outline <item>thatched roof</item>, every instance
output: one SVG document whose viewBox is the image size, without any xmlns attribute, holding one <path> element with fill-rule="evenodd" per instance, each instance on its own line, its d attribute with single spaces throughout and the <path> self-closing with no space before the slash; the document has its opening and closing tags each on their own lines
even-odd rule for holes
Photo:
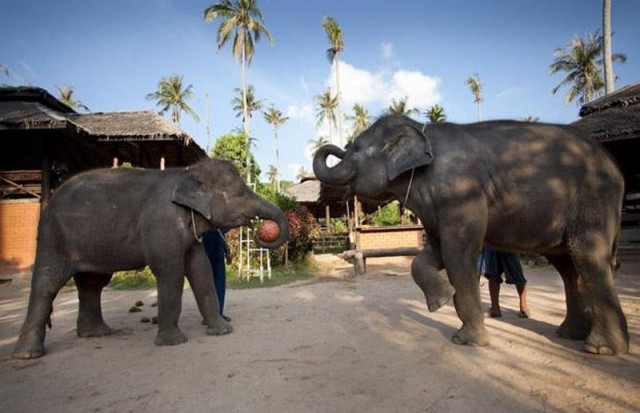
<svg viewBox="0 0 640 413">
<path fill-rule="evenodd" d="M 587 104 L 582 107 L 580 111 L 582 118 L 573 124 L 587 131 L 592 137 L 600 142 L 628 139 L 640 137 L 640 83 L 636 83 L 624 87 L 608 95 Z"/>
<path fill-rule="evenodd" d="M 176 125 L 167 121 L 154 112 L 146 111 L 79 114 L 59 101 L 43 89 L 32 87 L 1 87 L 0 92 L 0 156 L 4 169 L 38 169 L 46 147 L 55 160 L 64 162 L 75 171 L 99 167 L 110 167 L 114 156 L 121 162 L 130 162 L 136 166 L 155 168 L 160 167 L 160 159 L 164 158 L 166 167 L 189 165 L 207 156 L 204 150 Z"/>
<path fill-rule="evenodd" d="M 286 194 L 294 198 L 299 203 L 307 206 L 316 217 L 324 217 L 324 208 L 327 204 L 331 210 L 331 215 L 334 217 L 345 215 L 347 210 L 345 195 L 348 187 L 339 187 L 327 185 L 318 180 L 315 176 L 303 178 L 300 183 L 285 190 Z M 380 203 L 369 200 L 359 199 L 365 213 L 370 213 L 374 211 Z"/>
</svg>

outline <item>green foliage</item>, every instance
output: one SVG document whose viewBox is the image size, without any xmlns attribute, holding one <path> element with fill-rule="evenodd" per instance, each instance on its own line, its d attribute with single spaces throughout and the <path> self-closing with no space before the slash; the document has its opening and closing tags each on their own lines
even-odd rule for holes
<svg viewBox="0 0 640 413">
<path fill-rule="evenodd" d="M 260 282 L 259 278 L 254 276 L 248 280 L 244 279 L 240 280 L 237 275 L 237 267 L 235 270 L 227 271 L 227 288 L 232 289 L 260 288 L 273 287 L 287 284 L 312 278 L 319 271 L 310 259 L 301 260 L 292 264 L 286 268 L 283 266 L 272 268 L 272 279 L 265 278 L 263 283 Z"/>
<path fill-rule="evenodd" d="M 330 222 L 331 223 L 330 228 L 330 234 L 335 235 L 340 234 L 344 234 L 348 232 L 348 228 L 347 224 L 344 219 L 338 218 L 332 218 Z"/>
<path fill-rule="evenodd" d="M 261 183 L 256 186 L 256 192 L 264 199 L 268 201 L 277 206 L 283 211 L 295 210 L 298 204 L 295 199 L 281 192 L 278 192 L 268 185 L 267 185 Z"/>
<path fill-rule="evenodd" d="M 110 288 L 119 290 L 134 289 L 147 289 L 156 287 L 156 279 L 150 268 L 147 266 L 144 268 L 139 270 L 116 272 L 113 276 L 109 286 Z"/>
<path fill-rule="evenodd" d="M 372 216 L 372 220 L 375 225 L 382 226 L 389 226 L 401 224 L 401 220 L 399 210 L 399 201 L 393 201 L 381 208 Z"/>
<path fill-rule="evenodd" d="M 212 157 L 230 160 L 238 169 L 242 178 L 246 177 L 246 154 L 244 134 L 243 132 L 239 132 L 235 133 L 229 133 L 218 138 L 211 152 Z M 258 179 L 261 172 L 260 167 L 256 161 L 252 152 L 250 152 L 251 164 L 251 173 L 252 177 L 251 182 L 258 182 Z"/>
</svg>

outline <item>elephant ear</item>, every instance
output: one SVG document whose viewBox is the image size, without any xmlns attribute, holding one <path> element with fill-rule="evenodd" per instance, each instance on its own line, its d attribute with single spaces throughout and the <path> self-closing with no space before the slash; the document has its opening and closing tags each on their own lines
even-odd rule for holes
<svg viewBox="0 0 640 413">
<path fill-rule="evenodd" d="M 209 193 L 206 189 L 205 185 L 201 182 L 193 172 L 187 169 L 183 171 L 179 174 L 172 192 L 172 201 L 177 204 L 188 207 L 196 211 L 209 220 L 212 218 L 211 209 L 211 201 Z"/>
<path fill-rule="evenodd" d="M 404 130 L 394 135 L 392 139 L 385 144 L 382 151 L 386 154 L 387 176 L 389 181 L 393 180 L 403 173 L 407 171 L 424 165 L 431 164 L 434 158 L 431 142 L 427 136 L 416 128 L 412 126 L 407 126 Z"/>
</svg>

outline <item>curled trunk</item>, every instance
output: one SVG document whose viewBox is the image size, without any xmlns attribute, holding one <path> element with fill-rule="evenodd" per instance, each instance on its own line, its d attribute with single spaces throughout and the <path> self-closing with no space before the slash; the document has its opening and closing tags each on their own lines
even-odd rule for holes
<svg viewBox="0 0 640 413">
<path fill-rule="evenodd" d="M 316 152 L 313 162 L 313 169 L 316 176 L 319 180 L 329 185 L 340 186 L 349 184 L 355 178 L 355 172 L 351 164 L 341 160 L 345 157 L 346 152 L 340 148 L 334 145 L 325 145 Z M 342 161 L 333 167 L 327 166 L 327 159 L 329 155 L 333 155 Z"/>
<path fill-rule="evenodd" d="M 272 204 L 266 201 L 262 203 L 258 209 L 257 215 L 259 218 L 271 220 L 275 221 L 278 225 L 280 230 L 278 238 L 272 242 L 266 242 L 257 237 L 255 239 L 256 243 L 261 247 L 271 249 L 277 248 L 289 240 L 289 224 L 286 216 L 279 208 Z"/>
</svg>

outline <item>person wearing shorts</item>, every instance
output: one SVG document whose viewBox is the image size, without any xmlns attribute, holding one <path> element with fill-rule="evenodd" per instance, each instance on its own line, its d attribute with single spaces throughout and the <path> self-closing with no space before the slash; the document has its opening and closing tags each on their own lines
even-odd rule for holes
<svg viewBox="0 0 640 413">
<path fill-rule="evenodd" d="M 528 318 L 530 314 L 528 308 L 526 298 L 526 287 L 527 281 L 524 276 L 522 267 L 519 260 L 518 254 L 496 251 L 486 246 L 479 258 L 479 264 L 480 272 L 488 279 L 491 304 L 489 312 L 489 317 L 501 317 L 502 315 L 499 300 L 500 286 L 504 281 L 508 284 L 515 285 L 519 296 L 519 304 L 520 308 L 518 316 L 524 318 Z"/>
</svg>

